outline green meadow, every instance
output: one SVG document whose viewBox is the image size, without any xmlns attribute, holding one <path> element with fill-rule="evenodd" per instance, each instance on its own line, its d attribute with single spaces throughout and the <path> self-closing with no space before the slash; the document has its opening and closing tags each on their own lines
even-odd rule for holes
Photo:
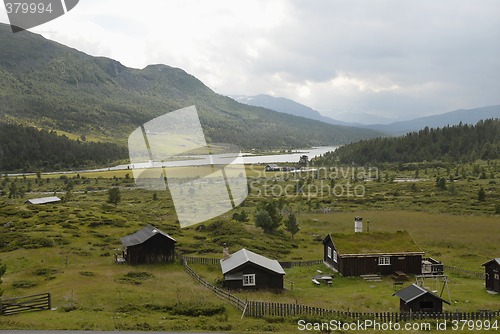
<svg viewBox="0 0 500 334">
<path fill-rule="evenodd" d="M 0 260 L 8 267 L 1 286 L 3 299 L 47 292 L 52 294 L 52 311 L 36 312 L 0 317 L 0 329 L 186 330 L 205 331 L 293 332 L 297 330 L 297 319 L 263 319 L 241 318 L 241 312 L 217 297 L 190 277 L 179 263 L 148 266 L 134 266 L 114 264 L 114 254 L 121 252 L 120 237 L 133 233 L 147 224 L 155 225 L 178 240 L 176 248 L 181 253 L 194 256 L 221 258 L 223 242 L 234 252 L 243 247 L 279 260 L 313 260 L 322 258 L 323 250 L 321 240 L 329 233 L 353 233 L 355 216 L 362 216 L 372 232 L 392 232 L 407 230 L 424 253 L 448 265 L 476 272 L 484 271 L 480 264 L 500 255 L 500 194 L 497 183 L 500 177 L 497 161 L 488 162 L 479 161 L 473 164 L 453 165 L 393 165 L 378 166 L 377 174 L 349 166 L 322 174 L 320 168 L 305 175 L 279 172 L 266 173 L 263 166 L 247 166 L 250 194 L 241 206 L 212 220 L 183 229 L 179 226 L 172 201 L 167 191 L 153 191 L 136 188 L 131 170 L 56 175 L 4 176 L 0 177 Z M 279 294 L 268 292 L 234 292 L 241 299 L 296 303 L 327 308 L 364 312 L 398 311 L 399 300 L 395 296 L 391 277 L 384 277 L 381 282 L 366 282 L 360 278 L 335 276 L 332 286 L 312 284 L 311 280 L 318 270 L 329 272 L 324 265 L 286 269 L 285 290 Z M 482 280 L 457 272 L 447 270 L 451 303 L 444 310 L 468 312 L 484 309 L 499 309 L 500 296 L 487 294 Z M 254 225 L 254 213 L 259 202 L 277 200 L 284 216 L 291 212 L 296 214 L 301 230 L 293 237 L 282 227 L 271 233 L 265 233 Z M 220 282 L 222 275 L 219 266 L 191 265 L 195 270 L 213 284 Z M 26 199 L 54 195 L 64 199 L 58 204 L 38 205 L 25 204 Z M 121 199 L 116 205 L 108 203 L 108 190 L 113 187 L 120 188 Z M 442 287 L 437 281 L 426 281 L 427 288 L 440 291 Z M 233 213 L 248 213 L 248 221 L 236 221 Z M 444 186 L 438 182 L 441 177 L 446 180 Z M 477 196 L 482 188 L 485 197 Z M 449 299 L 445 289 L 443 298 Z M 411 276 L 408 284 L 415 282 Z"/>
</svg>

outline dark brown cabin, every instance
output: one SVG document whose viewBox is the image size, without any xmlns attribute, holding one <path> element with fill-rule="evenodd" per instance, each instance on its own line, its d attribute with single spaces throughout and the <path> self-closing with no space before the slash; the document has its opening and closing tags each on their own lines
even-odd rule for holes
<svg viewBox="0 0 500 334">
<path fill-rule="evenodd" d="M 222 272 L 224 276 L 224 287 L 231 289 L 263 289 L 282 290 L 284 287 L 284 278 L 285 272 L 280 264 L 277 260 L 273 260 L 245 249 L 239 251 L 220 261 Z"/>
<path fill-rule="evenodd" d="M 487 291 L 493 293 L 500 293 L 500 258 L 495 258 L 483 264 L 485 268 L 485 283 Z"/>
<path fill-rule="evenodd" d="M 421 287 L 416 284 L 414 284 L 399 291 L 394 294 L 400 298 L 400 312 L 412 312 L 435 313 L 442 313 L 443 309 L 443 303 L 451 304 L 445 300 L 433 293 Z"/>
<path fill-rule="evenodd" d="M 422 257 L 424 254 L 406 231 L 399 231 L 395 233 L 384 233 L 380 232 L 366 233 L 340 234 L 330 234 L 325 237 L 323 241 L 324 249 L 324 262 L 343 276 L 356 276 L 374 274 L 387 275 L 391 275 L 397 272 L 419 275 L 422 273 Z"/>
<path fill-rule="evenodd" d="M 175 261 L 175 246 L 176 240 L 171 237 L 162 231 L 151 225 L 147 226 L 134 234 L 120 238 L 124 249 L 123 252 L 123 256 L 126 262 L 132 265 L 163 263 Z"/>
</svg>

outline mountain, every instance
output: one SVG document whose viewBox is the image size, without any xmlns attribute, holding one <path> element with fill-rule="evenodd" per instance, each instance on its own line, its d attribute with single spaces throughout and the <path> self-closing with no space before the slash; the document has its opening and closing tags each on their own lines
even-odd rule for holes
<svg viewBox="0 0 500 334">
<path fill-rule="evenodd" d="M 478 159 L 487 160 L 500 158 L 500 119 L 488 119 L 480 121 L 475 125 L 462 124 L 435 129 L 426 127 L 418 132 L 412 132 L 400 137 L 373 138 L 342 146 L 333 152 L 328 152 L 321 157 L 313 161 L 315 165 L 331 165 L 338 162 L 346 164 L 356 163 L 360 165 L 390 162 L 398 162 L 402 163 L 427 161 L 472 162 Z"/>
<path fill-rule="evenodd" d="M 351 124 L 362 127 L 367 124 L 388 124 L 395 121 L 394 119 L 384 117 L 376 114 L 366 112 L 347 111 L 343 112 L 336 112 L 335 117 L 342 120 L 344 122 L 349 122 L 346 124 Z"/>
<path fill-rule="evenodd" d="M 325 123 L 337 125 L 357 126 L 362 124 L 350 123 L 337 120 L 321 115 L 319 112 L 309 107 L 289 99 L 281 97 L 275 97 L 263 94 L 253 96 L 246 96 L 242 95 L 236 96 L 231 96 L 232 98 L 241 103 L 253 106 L 262 107 L 279 112 L 293 115 L 307 118 L 320 121 Z"/>
<path fill-rule="evenodd" d="M 500 105 L 496 105 L 492 106 L 469 109 L 462 109 L 440 114 L 418 118 L 407 121 L 403 121 L 386 124 L 358 125 L 361 127 L 372 129 L 395 135 L 401 135 L 413 131 L 417 131 L 426 127 L 434 128 L 447 126 L 448 125 L 457 125 L 461 123 L 466 124 L 475 124 L 480 120 L 492 118 L 500 118 Z"/>
<path fill-rule="evenodd" d="M 113 142 L 124 146 L 131 131 L 142 124 L 165 113 L 196 104 L 207 141 L 233 143 L 245 149 L 288 148 L 341 144 L 382 135 L 377 131 L 330 125 L 317 121 L 238 103 L 232 99 L 215 93 L 198 79 L 182 70 L 164 65 L 150 65 L 143 69 L 134 69 L 126 67 L 114 60 L 101 57 L 94 57 L 26 31 L 13 34 L 8 25 L 0 24 L 0 98 L 0 120 L 51 130 L 66 134 L 71 138 L 85 137 L 89 140 Z"/>
<path fill-rule="evenodd" d="M 366 113 L 341 113 L 341 118 L 348 121 L 342 121 L 333 119 L 327 116 L 321 115 L 318 111 L 289 99 L 262 94 L 253 96 L 232 96 L 236 101 L 250 105 L 262 107 L 280 112 L 308 118 L 331 124 L 359 127 L 374 130 L 393 135 L 401 135 L 428 127 L 436 128 L 448 125 L 457 125 L 461 122 L 465 124 L 476 124 L 479 120 L 493 118 L 500 118 L 500 105 L 490 106 L 471 109 L 462 109 L 449 112 L 442 114 L 418 118 L 407 121 L 400 121 L 387 124 L 367 124 L 375 121 L 387 123 L 389 119 Z"/>
</svg>

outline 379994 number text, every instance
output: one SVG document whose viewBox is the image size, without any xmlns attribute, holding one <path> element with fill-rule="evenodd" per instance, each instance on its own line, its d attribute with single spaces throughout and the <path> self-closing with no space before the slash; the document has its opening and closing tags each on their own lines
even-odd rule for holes
<svg viewBox="0 0 500 334">
<path fill-rule="evenodd" d="M 452 330 L 456 330 L 481 331 L 490 331 L 488 330 L 498 331 L 499 327 L 498 320 L 491 320 L 493 321 L 487 320 L 452 320 Z"/>
<path fill-rule="evenodd" d="M 46 13 L 44 12 L 52 13 L 52 8 L 50 3 L 46 5 L 43 3 L 28 3 L 17 2 L 13 3 L 5 3 L 6 11 L 7 9 L 7 14 L 15 13 L 16 14 L 21 13 L 25 14 L 29 13 L 33 14 L 38 13 Z"/>
</svg>

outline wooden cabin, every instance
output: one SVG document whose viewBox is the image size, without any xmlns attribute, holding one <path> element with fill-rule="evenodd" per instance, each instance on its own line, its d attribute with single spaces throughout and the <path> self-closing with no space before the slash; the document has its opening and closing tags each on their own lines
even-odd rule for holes
<svg viewBox="0 0 500 334">
<path fill-rule="evenodd" d="M 374 232 L 370 233 L 334 234 L 330 234 L 325 237 L 323 241 L 324 249 L 324 262 L 333 269 L 344 276 L 357 276 L 374 274 L 385 275 L 391 275 L 397 272 L 401 273 L 421 275 L 422 269 L 422 259 L 424 252 L 417 246 L 408 232 L 404 231 L 399 231 L 395 233 Z"/>
<path fill-rule="evenodd" d="M 491 293 L 500 293 L 500 258 L 495 258 L 483 264 L 485 268 L 485 283 L 487 291 Z"/>
<path fill-rule="evenodd" d="M 400 312 L 412 312 L 435 313 L 443 313 L 443 303 L 451 304 L 445 300 L 433 293 L 423 288 L 416 284 L 411 285 L 393 294 L 393 295 L 400 297 Z"/>
<path fill-rule="evenodd" d="M 276 164 L 267 164 L 265 167 L 265 171 L 279 171 L 282 169 Z"/>
<path fill-rule="evenodd" d="M 224 286 L 230 289 L 263 289 L 282 290 L 284 287 L 284 278 L 285 272 L 280 264 L 277 260 L 273 260 L 245 249 L 241 249 L 233 254 L 228 254 L 220 261 L 222 272 L 224 276 Z"/>
<path fill-rule="evenodd" d="M 123 246 L 123 257 L 126 263 L 133 265 L 161 263 L 171 262 L 175 260 L 175 246 L 176 240 L 174 239 L 166 233 L 151 225 L 147 225 L 147 226 L 131 235 L 125 236 L 120 239 Z"/>
</svg>

